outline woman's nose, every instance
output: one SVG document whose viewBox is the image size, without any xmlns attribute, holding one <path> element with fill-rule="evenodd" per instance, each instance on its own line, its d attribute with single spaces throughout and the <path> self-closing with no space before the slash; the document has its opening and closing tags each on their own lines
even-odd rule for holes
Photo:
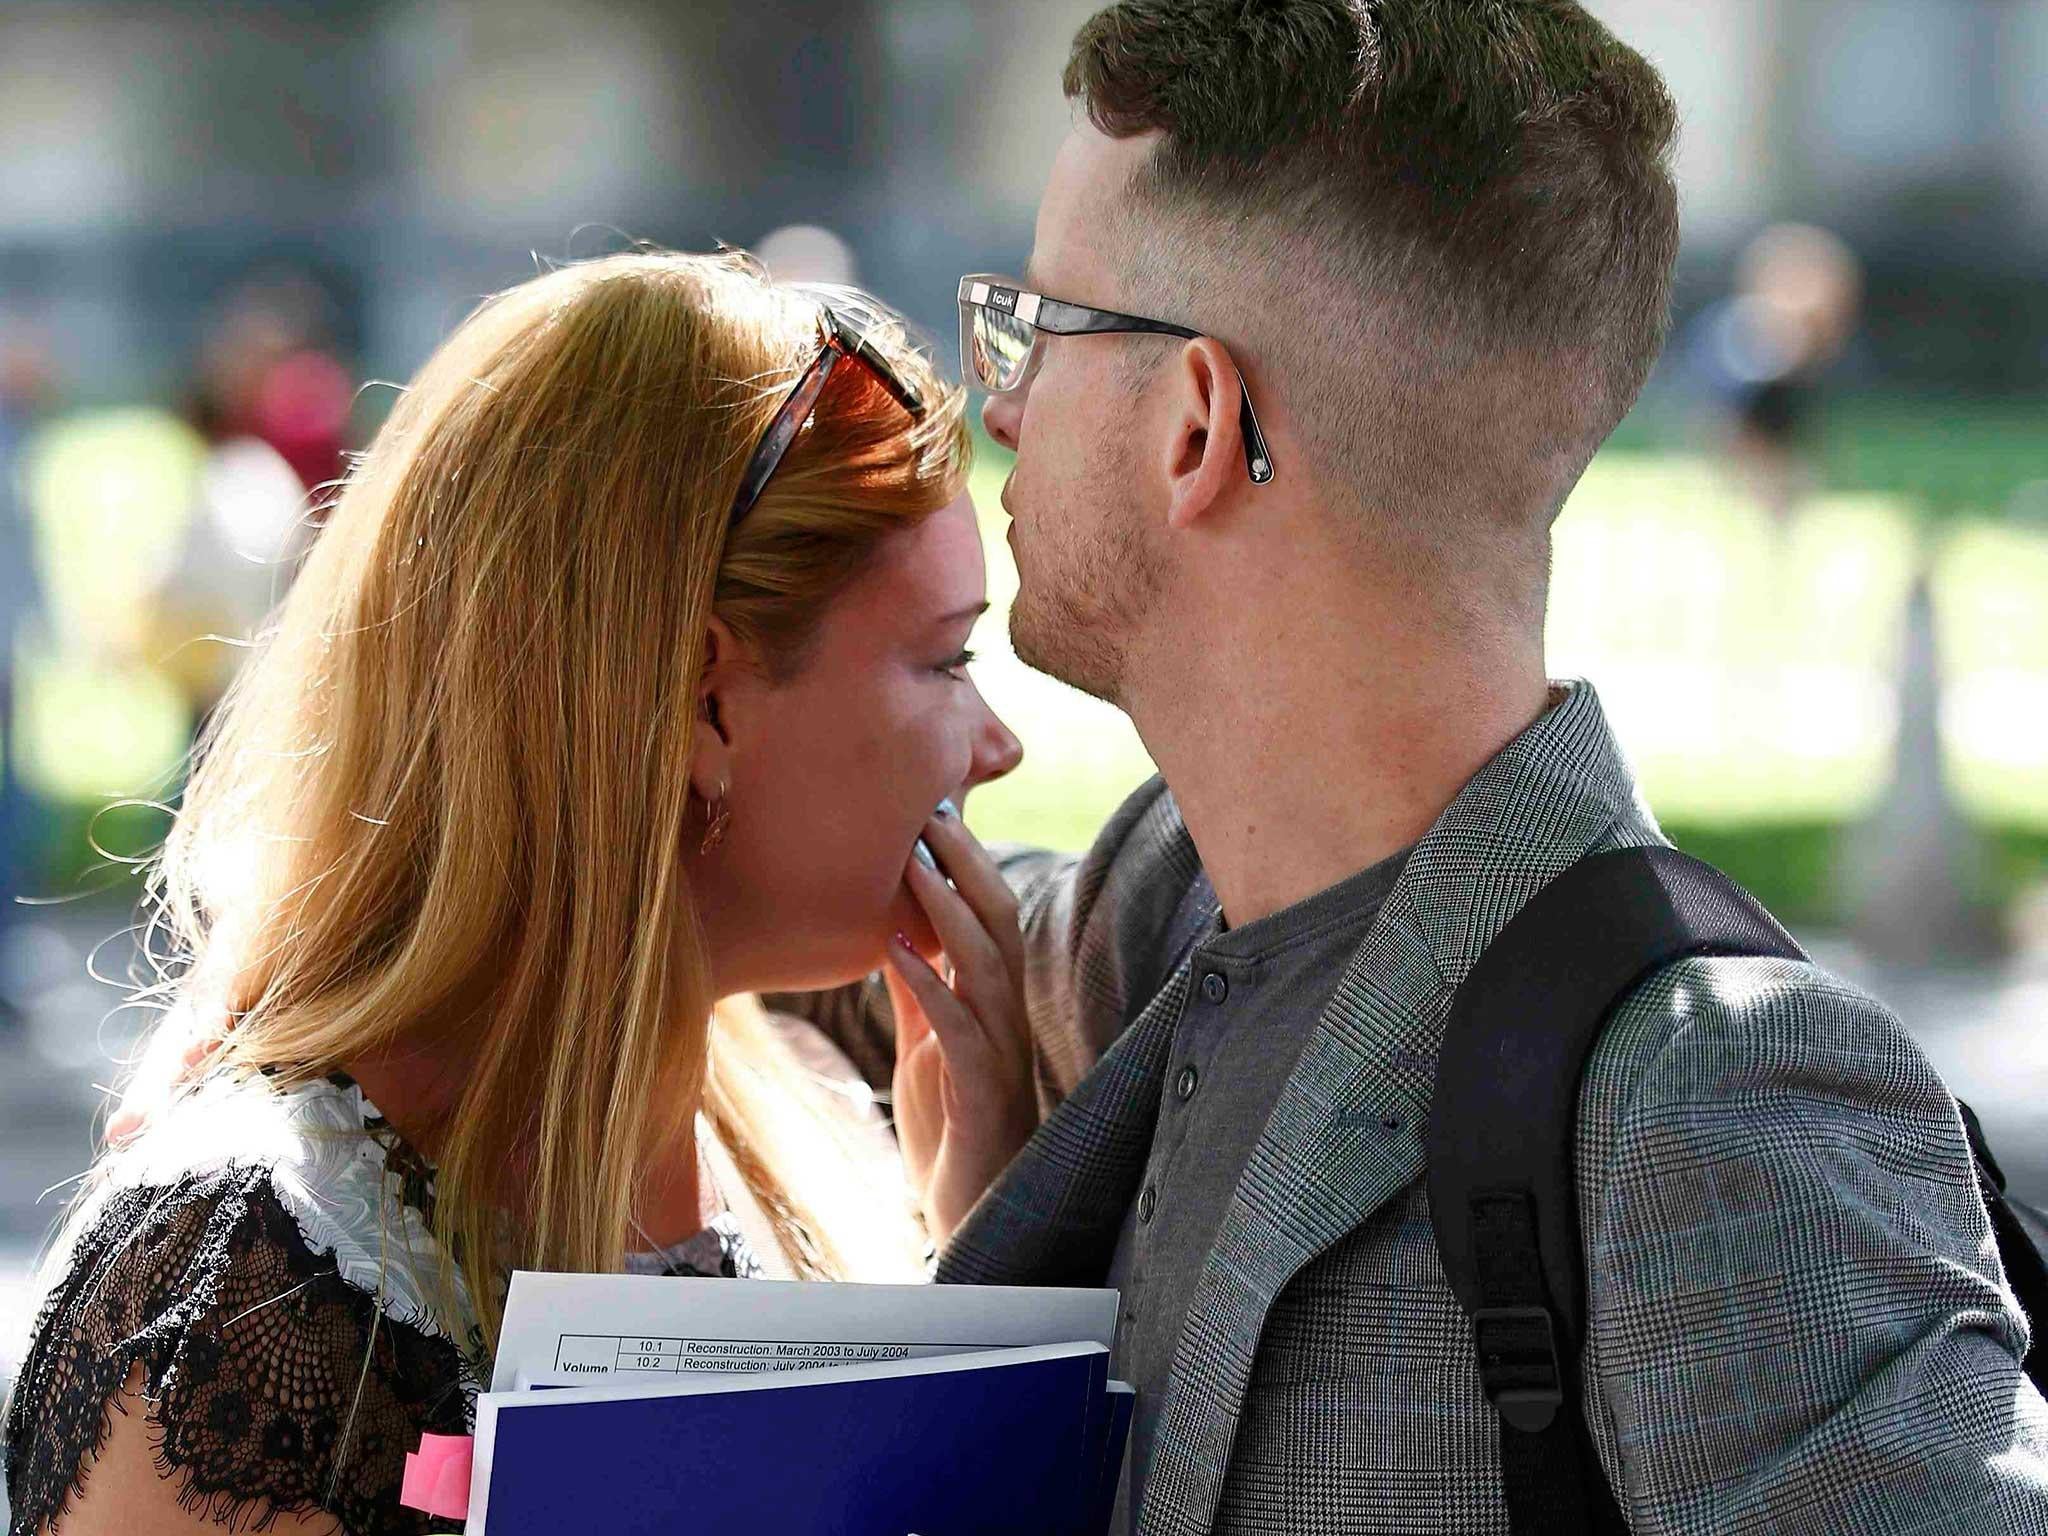
<svg viewBox="0 0 2048 1536">
<path fill-rule="evenodd" d="M 1023 759 L 1023 747 L 1018 738 L 984 701 L 982 722 L 976 743 L 972 767 L 971 785 L 984 784 L 1012 772 Z"/>
</svg>

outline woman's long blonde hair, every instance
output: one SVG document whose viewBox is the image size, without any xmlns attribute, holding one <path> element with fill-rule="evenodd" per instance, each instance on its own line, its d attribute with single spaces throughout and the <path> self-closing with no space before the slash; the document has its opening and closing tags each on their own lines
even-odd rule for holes
<svg viewBox="0 0 2048 1536">
<path fill-rule="evenodd" d="M 816 621 L 881 540 L 956 496 L 967 464 L 962 399 L 878 306 L 843 292 L 902 375 L 933 407 L 919 426 L 861 367 L 841 367 L 756 506 L 729 535 L 728 513 L 745 459 L 820 339 L 816 295 L 772 284 L 746 257 L 637 251 L 555 269 L 484 302 L 426 364 L 350 476 L 304 569 L 209 733 L 154 879 L 161 921 L 190 965 L 175 983 L 181 1000 L 211 1002 L 226 1032 L 220 1063 L 308 1079 L 365 1056 L 424 1044 L 470 1061 L 457 1106 L 436 1132 L 438 1238 L 458 1260 L 487 1342 L 495 1345 L 505 1269 L 615 1270 L 628 1247 L 647 1148 L 680 1134 L 701 1105 L 769 1213 L 798 1274 L 843 1274 L 870 1221 L 821 1196 L 843 1160 L 822 1156 L 756 1009 L 714 1009 L 684 843 L 704 830 L 688 781 L 708 621 L 715 614 L 787 674 L 799 670 Z"/>
</svg>

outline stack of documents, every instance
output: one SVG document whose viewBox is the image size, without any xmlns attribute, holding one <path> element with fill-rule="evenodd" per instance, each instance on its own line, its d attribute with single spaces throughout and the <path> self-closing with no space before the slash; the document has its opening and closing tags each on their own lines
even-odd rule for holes
<svg viewBox="0 0 2048 1536">
<path fill-rule="evenodd" d="M 1115 1291 L 833 1284 L 519 1273 L 513 1279 L 491 1391 L 479 1396 L 467 1531 L 478 1536 L 598 1529 L 620 1533 L 731 1529 L 802 1536 L 1103 1536 L 1119 1480 L 1133 1399 L 1129 1387 L 1106 1379 L 1117 1301 Z"/>
</svg>

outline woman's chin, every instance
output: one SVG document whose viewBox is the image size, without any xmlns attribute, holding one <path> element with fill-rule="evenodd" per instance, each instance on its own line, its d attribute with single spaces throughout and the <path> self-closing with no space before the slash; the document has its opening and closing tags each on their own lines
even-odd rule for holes
<svg viewBox="0 0 2048 1536">
<path fill-rule="evenodd" d="M 920 918 L 913 927 L 903 930 L 913 949 L 928 963 L 937 965 L 943 954 L 943 947 L 936 933 L 924 919 Z"/>
<path fill-rule="evenodd" d="M 935 963 L 943 951 L 941 942 L 923 910 L 905 890 L 890 911 L 890 930 L 882 936 L 885 949 L 894 942 L 894 934 L 899 933 L 908 939 L 913 950 L 929 962 Z"/>
</svg>

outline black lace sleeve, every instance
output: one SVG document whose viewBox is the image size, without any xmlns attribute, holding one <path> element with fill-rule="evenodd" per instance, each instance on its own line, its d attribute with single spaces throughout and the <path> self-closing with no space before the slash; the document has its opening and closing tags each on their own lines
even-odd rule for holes
<svg viewBox="0 0 2048 1536">
<path fill-rule="evenodd" d="M 57 1517 L 110 1431 L 113 1403 L 134 1366 L 142 1367 L 149 1427 L 164 1474 L 177 1479 L 181 1505 L 233 1530 L 258 1522 L 264 1505 L 295 1513 L 330 1512 L 350 1536 L 457 1529 L 398 1506 L 404 1455 L 423 1432 L 466 1433 L 465 1359 L 452 1343 L 381 1314 L 373 1298 L 342 1280 L 331 1255 L 313 1255 L 261 1169 L 228 1167 L 169 1186 L 117 1192 L 83 1235 L 40 1315 L 4 1421 L 12 1536 L 31 1536 Z"/>
</svg>

